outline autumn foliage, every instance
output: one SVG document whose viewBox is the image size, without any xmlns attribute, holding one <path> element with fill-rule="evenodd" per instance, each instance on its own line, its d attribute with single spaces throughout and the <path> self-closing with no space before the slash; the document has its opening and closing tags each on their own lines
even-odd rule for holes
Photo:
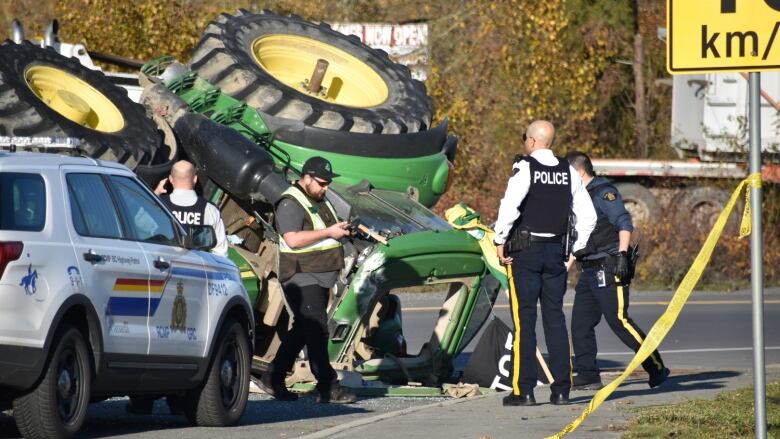
<svg viewBox="0 0 780 439">
<path fill-rule="evenodd" d="M 267 8 L 281 14 L 293 13 L 313 21 L 398 22 L 425 20 L 429 25 L 430 75 L 426 85 L 436 105 L 435 122 L 449 117 L 450 130 L 460 138 L 454 186 L 435 208 L 440 211 L 461 199 L 482 212 L 489 223 L 495 216 L 509 174 L 512 158 L 521 151 L 521 134 L 528 123 L 540 117 L 554 122 L 557 132 L 554 149 L 559 155 L 576 148 L 599 157 L 635 158 L 632 60 L 633 56 L 634 17 L 630 0 L 548 0 L 541 2 L 514 0 L 431 1 L 421 0 L 326 0 L 315 2 L 300 0 L 172 0 L 19 0 L 0 6 L 0 17 L 18 17 L 27 23 L 28 38 L 41 33 L 44 22 L 56 16 L 61 22 L 60 38 L 69 42 L 84 42 L 90 50 L 145 60 L 167 53 L 186 61 L 208 22 L 222 12 L 231 13 L 240 8 L 256 11 Z M 665 26 L 665 1 L 639 1 L 638 24 L 644 43 L 644 69 L 650 158 L 670 158 L 675 155 L 669 144 L 671 88 L 664 68 L 665 46 L 656 36 L 656 28 Z M 648 228 L 644 242 L 645 261 L 640 271 L 640 281 L 668 286 L 680 279 L 704 237 L 686 232 L 675 221 L 664 221 Z M 729 237 L 716 257 L 709 280 L 746 279 L 747 241 Z M 778 248 L 777 235 L 770 232 L 780 221 L 768 214 L 768 244 Z M 766 264 L 777 267 L 780 255 L 768 253 Z M 769 211 L 777 211 L 780 204 L 774 195 L 768 200 Z M 767 277 L 778 281 L 780 273 L 769 267 Z"/>
</svg>

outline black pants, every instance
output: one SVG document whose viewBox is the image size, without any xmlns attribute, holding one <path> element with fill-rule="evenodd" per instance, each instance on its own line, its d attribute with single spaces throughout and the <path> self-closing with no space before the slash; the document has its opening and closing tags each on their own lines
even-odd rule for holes
<svg viewBox="0 0 780 439">
<path fill-rule="evenodd" d="M 283 383 L 287 372 L 291 370 L 301 350 L 306 345 L 312 371 L 317 379 L 317 390 L 322 394 L 327 394 L 337 377 L 336 373 L 330 364 L 327 348 L 328 339 L 326 310 L 328 304 L 329 290 L 318 285 L 299 286 L 292 284 L 286 284 L 284 288 L 285 297 L 294 315 L 294 321 L 291 329 L 282 338 L 280 347 L 272 363 L 271 381 L 276 384 Z"/>
<path fill-rule="evenodd" d="M 646 337 L 645 333 L 636 325 L 628 315 L 629 297 L 629 287 L 620 285 L 615 282 L 614 269 L 610 267 L 605 267 L 606 286 L 598 287 L 597 273 L 602 267 L 591 267 L 583 269 L 577 285 L 572 315 L 572 340 L 575 357 L 575 368 L 579 375 L 595 381 L 599 378 L 599 369 L 596 361 L 597 347 L 595 328 L 603 316 L 614 333 L 626 346 L 636 352 Z M 661 372 L 665 366 L 656 349 L 641 365 L 651 375 Z"/>
<path fill-rule="evenodd" d="M 567 272 L 564 263 L 564 249 L 560 243 L 548 243 L 532 242 L 530 248 L 512 253 L 512 280 L 510 288 L 510 304 L 514 327 L 513 366 L 512 381 L 514 394 L 532 394 L 537 382 L 536 337 L 537 302 L 541 302 L 541 310 L 544 332 L 550 359 L 550 368 L 554 381 L 551 385 L 551 393 L 569 395 L 571 384 L 571 355 L 563 307 L 563 298 L 565 293 Z"/>
</svg>

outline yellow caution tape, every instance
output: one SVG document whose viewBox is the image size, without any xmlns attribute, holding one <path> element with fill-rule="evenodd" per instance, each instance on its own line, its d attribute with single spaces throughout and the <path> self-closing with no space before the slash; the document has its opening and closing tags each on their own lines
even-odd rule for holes
<svg viewBox="0 0 780 439">
<path fill-rule="evenodd" d="M 751 234 L 750 203 L 750 188 L 761 188 L 761 176 L 759 172 L 750 175 L 739 184 L 732 194 L 725 208 L 720 214 L 697 256 L 672 298 L 664 313 L 653 326 L 636 354 L 622 374 L 596 393 L 581 415 L 555 435 L 546 439 L 558 439 L 573 431 L 593 412 L 602 404 L 621 383 L 655 351 L 674 324 L 687 300 L 700 278 L 724 229 L 729 216 L 733 210 L 742 191 L 747 185 L 747 196 L 740 229 L 740 238 Z"/>
</svg>

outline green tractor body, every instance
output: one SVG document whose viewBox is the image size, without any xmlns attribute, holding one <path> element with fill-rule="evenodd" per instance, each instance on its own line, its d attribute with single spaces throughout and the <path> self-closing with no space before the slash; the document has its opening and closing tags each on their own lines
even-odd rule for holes
<svg viewBox="0 0 780 439">
<path fill-rule="evenodd" d="M 455 155 L 444 148 L 453 148 L 453 138 L 447 139 L 446 133 L 447 125 L 446 121 L 437 127 L 423 132 L 393 135 L 333 132 L 305 126 L 301 124 L 285 124 L 274 117 L 263 113 L 222 92 L 214 85 L 191 72 L 170 82 L 169 88 L 182 98 L 194 111 L 208 115 L 212 120 L 235 129 L 251 140 L 264 138 L 277 166 L 300 169 L 305 161 L 312 156 L 322 156 L 328 159 L 340 175 L 335 181 L 347 185 L 353 185 L 367 179 L 376 188 L 408 193 L 425 206 L 431 207 L 447 189 L 452 166 L 447 154 Z M 288 138 L 304 141 L 315 138 L 314 145 L 304 146 L 283 140 Z M 272 130 L 275 124 L 266 121 L 270 119 L 277 123 L 276 130 Z M 160 68 L 151 64 L 148 70 Z"/>
</svg>

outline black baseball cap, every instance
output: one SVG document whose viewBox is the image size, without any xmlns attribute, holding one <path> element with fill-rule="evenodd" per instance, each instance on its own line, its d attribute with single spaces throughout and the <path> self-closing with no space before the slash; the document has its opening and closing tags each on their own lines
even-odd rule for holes
<svg viewBox="0 0 780 439">
<path fill-rule="evenodd" d="M 319 156 L 315 156 L 308 159 L 304 164 L 302 170 L 303 175 L 307 174 L 329 182 L 334 178 L 340 175 L 333 173 L 331 163 L 325 158 Z"/>
</svg>

